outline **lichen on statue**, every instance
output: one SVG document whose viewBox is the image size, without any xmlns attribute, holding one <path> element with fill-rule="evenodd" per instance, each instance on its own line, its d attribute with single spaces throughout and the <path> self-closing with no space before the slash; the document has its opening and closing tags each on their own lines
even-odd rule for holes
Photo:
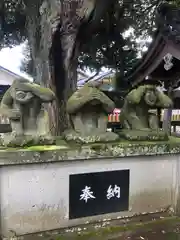
<svg viewBox="0 0 180 240">
<path fill-rule="evenodd" d="M 73 141 L 81 143 L 103 142 L 114 141 L 118 139 L 118 135 L 112 132 L 107 132 L 107 125 L 108 121 L 107 114 L 112 112 L 115 107 L 114 102 L 110 99 L 102 92 L 92 83 L 88 83 L 74 93 L 69 99 L 67 103 L 67 111 L 69 114 L 72 125 L 72 129 L 65 131 L 63 135 L 67 141 Z"/>
<path fill-rule="evenodd" d="M 43 106 L 43 103 L 48 103 L 53 101 L 55 97 L 54 93 L 50 89 L 42 87 L 38 84 L 32 83 L 25 79 L 16 79 L 13 83 L 3 96 L 0 106 L 0 114 L 9 118 L 12 130 L 12 133 L 5 134 L 1 140 L 1 144 L 5 146 L 22 146 L 27 145 L 50 144 L 54 144 L 54 139 L 50 135 L 47 114 Z"/>
<path fill-rule="evenodd" d="M 155 86 L 153 85 L 144 85 L 132 90 L 126 97 L 124 101 L 124 104 L 121 110 L 120 119 L 123 129 L 123 130 L 119 132 L 120 136 L 125 138 L 129 140 L 165 140 L 169 138 L 159 127 L 159 123 L 158 116 L 150 109 L 164 108 L 168 108 L 172 106 L 172 100 Z"/>
</svg>

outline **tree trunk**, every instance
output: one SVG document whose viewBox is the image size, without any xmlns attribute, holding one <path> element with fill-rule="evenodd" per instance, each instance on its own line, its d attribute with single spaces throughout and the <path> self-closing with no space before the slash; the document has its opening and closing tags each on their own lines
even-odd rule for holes
<svg viewBox="0 0 180 240">
<path fill-rule="evenodd" d="M 77 59 L 78 55 L 77 46 L 76 53 L 73 59 L 66 57 L 69 54 L 68 49 L 70 49 L 72 53 L 73 49 L 75 37 L 68 42 L 69 36 L 62 37 L 58 29 L 60 22 L 60 12 L 61 10 L 60 1 L 52 0 L 51 1 L 47 0 L 42 1 L 38 0 L 36 3 L 31 0 L 25 0 L 27 11 L 27 20 L 28 38 L 33 59 L 35 76 L 35 82 L 40 83 L 40 84 L 51 88 L 56 94 L 56 99 L 48 108 L 49 115 L 50 121 L 50 128 L 53 135 L 60 135 L 63 131 L 69 127 L 69 121 L 68 116 L 66 110 L 66 103 L 69 97 L 75 91 L 77 82 Z M 35 4 L 39 1 L 39 4 Z"/>
<path fill-rule="evenodd" d="M 64 75 L 62 71 L 61 72 L 60 64 L 57 59 L 50 59 L 53 63 L 51 68 L 51 77 L 50 86 L 49 86 L 56 94 L 56 101 L 54 101 L 51 107 L 49 112 L 51 117 L 50 118 L 50 125 L 51 131 L 53 135 L 59 135 L 66 129 L 71 127 L 68 115 L 66 111 L 66 104 L 68 100 L 68 99 L 73 93 L 76 89 L 77 79 L 77 66 L 76 61 L 72 61 L 70 66 L 68 68 L 64 69 Z M 73 84 L 68 85 L 65 83 L 70 82 Z M 61 91 L 64 90 L 63 92 Z"/>
<path fill-rule="evenodd" d="M 54 135 L 60 135 L 69 125 L 68 117 L 66 111 L 66 103 L 68 99 L 75 90 L 77 82 L 77 61 L 80 42 L 77 45 L 77 35 L 85 37 L 84 39 L 88 39 L 94 32 L 103 15 L 104 15 L 114 2 L 115 1 L 103 0 L 94 1 L 80 0 L 24 0 L 26 7 L 26 12 L 28 27 L 28 36 L 35 68 L 36 77 L 35 81 L 51 88 L 56 94 L 56 99 L 49 111 L 50 115 L 51 129 Z M 79 31 L 83 24 L 83 29 L 80 35 Z"/>
</svg>

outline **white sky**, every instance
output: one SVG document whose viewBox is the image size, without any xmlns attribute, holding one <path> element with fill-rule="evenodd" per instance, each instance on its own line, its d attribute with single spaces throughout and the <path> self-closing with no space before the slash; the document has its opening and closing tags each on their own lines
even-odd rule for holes
<svg viewBox="0 0 180 240">
<path fill-rule="evenodd" d="M 5 48 L 0 51 L 0 65 L 16 73 L 20 73 L 20 69 L 19 69 L 21 64 L 21 60 L 23 59 L 22 49 L 21 45 L 20 45 L 13 48 Z"/>
<path fill-rule="evenodd" d="M 25 77 L 29 78 L 29 76 L 25 74 L 20 71 L 21 62 L 23 58 L 23 54 L 22 52 L 23 48 L 23 44 L 22 44 L 12 48 L 5 48 L 0 51 L 0 66 L 2 66 L 7 69 L 15 73 Z"/>
</svg>

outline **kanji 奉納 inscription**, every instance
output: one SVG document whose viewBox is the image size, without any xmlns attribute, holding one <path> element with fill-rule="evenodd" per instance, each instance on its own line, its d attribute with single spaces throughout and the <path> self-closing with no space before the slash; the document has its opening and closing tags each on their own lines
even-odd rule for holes
<svg viewBox="0 0 180 240">
<path fill-rule="evenodd" d="M 70 175 L 69 188 L 69 218 L 71 219 L 84 217 L 102 214 L 114 212 L 124 211 L 128 210 L 129 200 L 129 170 L 119 170 L 115 171 L 100 172 L 79 174 Z"/>
</svg>

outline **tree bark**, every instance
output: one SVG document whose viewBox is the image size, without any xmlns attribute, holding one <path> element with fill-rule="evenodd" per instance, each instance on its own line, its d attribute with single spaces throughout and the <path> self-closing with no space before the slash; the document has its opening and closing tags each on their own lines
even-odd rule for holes
<svg viewBox="0 0 180 240">
<path fill-rule="evenodd" d="M 67 68 L 63 69 L 64 73 L 62 72 L 59 64 L 58 63 L 57 59 L 51 59 L 52 64 L 51 67 L 51 76 L 50 83 L 49 87 L 56 93 L 56 101 L 54 101 L 49 111 L 51 117 L 50 118 L 50 125 L 51 131 L 53 135 L 59 135 L 66 129 L 71 127 L 68 115 L 66 111 L 66 104 L 68 100 L 68 99 L 73 93 L 76 89 L 77 81 L 77 66 L 76 61 L 72 61 L 70 65 Z M 72 84 L 65 84 L 69 82 Z M 60 84 L 62 80 L 63 84 Z"/>
<path fill-rule="evenodd" d="M 51 88 L 56 94 L 56 99 L 49 111 L 50 116 L 51 128 L 53 134 L 58 135 L 62 133 L 69 126 L 69 122 L 66 110 L 66 103 L 68 99 L 75 90 L 77 82 L 77 62 L 81 43 L 84 38 L 84 42 L 94 33 L 102 17 L 114 4 L 116 0 L 111 1 L 107 0 L 89 1 L 91 0 L 24 0 L 27 11 L 28 36 L 32 54 L 35 72 L 35 81 Z M 82 39 L 77 42 L 77 37 Z"/>
<path fill-rule="evenodd" d="M 35 76 L 35 82 L 40 84 L 51 88 L 56 94 L 56 99 L 48 108 L 50 124 L 50 129 L 53 135 L 59 135 L 66 129 L 70 126 L 68 116 L 66 110 L 66 103 L 69 97 L 75 91 L 77 82 L 77 68 L 78 46 L 76 48 L 74 58 L 63 58 L 63 54 L 68 57 L 68 49 L 73 50 L 73 46 L 75 38 L 68 43 L 68 36 L 62 37 L 58 29 L 60 22 L 60 12 L 61 10 L 60 1 L 52 0 L 37 0 L 36 2 L 32 0 L 24 0 L 26 5 L 26 9 L 28 37 L 29 42 L 33 60 Z"/>
</svg>

